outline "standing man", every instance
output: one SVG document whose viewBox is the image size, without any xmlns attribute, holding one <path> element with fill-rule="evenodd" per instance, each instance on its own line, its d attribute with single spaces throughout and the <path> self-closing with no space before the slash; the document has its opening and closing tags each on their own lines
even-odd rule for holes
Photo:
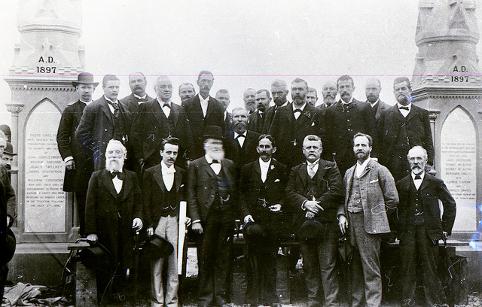
<svg viewBox="0 0 482 307">
<path fill-rule="evenodd" d="M 393 88 L 395 97 L 398 103 L 381 114 L 379 122 L 379 135 L 381 147 L 380 160 L 382 164 L 387 166 L 397 181 L 409 174 L 410 170 L 409 164 L 405 158 L 410 148 L 419 145 L 426 149 L 428 156 L 427 168 L 432 170 L 434 155 L 434 151 L 429 116 L 429 111 L 412 104 L 413 98 L 411 95 L 412 91 L 409 79 L 405 77 L 395 78 Z"/>
<path fill-rule="evenodd" d="M 208 71 L 201 71 L 198 76 L 197 83 L 199 87 L 199 94 L 190 99 L 185 106 L 185 111 L 191 128 L 192 136 L 192 145 L 188 158 L 193 160 L 203 156 L 203 136 L 205 127 L 211 125 L 218 126 L 224 129 L 224 108 L 222 104 L 208 94 L 213 84 L 214 80 L 213 74 Z"/>
<path fill-rule="evenodd" d="M 199 295 L 198 306 L 207 306 L 211 305 L 222 306 L 225 302 L 228 285 L 226 276 L 229 265 L 229 259 L 235 215 L 239 211 L 235 208 L 237 195 L 235 180 L 234 165 L 232 161 L 224 158 L 222 128 L 218 126 L 207 126 L 204 132 L 204 142 L 205 156 L 194 161 L 189 164 L 188 179 L 188 214 L 192 221 L 192 231 L 198 234 L 202 234 L 199 280 Z"/>
<path fill-rule="evenodd" d="M 437 261 L 438 243 L 440 239 L 446 239 L 451 233 L 456 215 L 456 203 L 443 181 L 429 174 L 425 170 L 427 159 L 427 152 L 422 146 L 415 146 L 408 152 L 407 156 L 412 173 L 397 182 L 397 188 L 400 196 L 399 213 L 399 223 L 398 236 L 400 240 L 401 277 L 402 293 L 402 306 L 415 306 L 416 275 L 422 275 L 425 295 L 425 306 L 446 306 L 446 300 L 445 293 L 437 273 Z M 441 215 L 439 203 L 441 202 L 443 207 L 443 214 Z M 421 272 L 417 272 L 417 265 L 420 265 Z"/>
<path fill-rule="evenodd" d="M 303 153 L 307 162 L 295 166 L 291 171 L 287 188 L 287 201 L 295 213 L 295 234 L 300 242 L 304 268 L 308 299 L 308 306 L 317 306 L 321 304 L 319 296 L 322 288 L 325 296 L 325 306 L 338 306 L 338 300 L 339 284 L 335 268 L 337 256 L 338 233 L 336 216 L 343 203 L 343 190 L 341 176 L 335 163 L 321 159 L 322 149 L 322 142 L 320 137 L 315 135 L 307 135 L 303 141 Z"/>
<path fill-rule="evenodd" d="M 313 106 L 315 106 L 317 101 L 318 101 L 317 91 L 315 88 L 309 87 L 305 98 L 307 103 Z"/>
<path fill-rule="evenodd" d="M 276 114 L 271 125 L 270 134 L 277 140 L 278 146 L 276 157 L 280 162 L 290 167 L 300 164 L 303 160 L 302 147 L 303 141 L 306 135 L 312 134 L 321 135 L 320 123 L 319 121 L 318 110 L 314 107 L 306 103 L 305 96 L 307 92 L 308 86 L 306 81 L 297 77 L 291 84 L 291 92 L 293 103 L 282 107 Z"/>
<path fill-rule="evenodd" d="M 192 83 L 182 83 L 179 87 L 178 92 L 179 90 L 179 96 L 181 100 L 181 106 L 183 106 L 184 107 L 187 102 L 193 97 L 196 95 L 195 89 Z"/>
<path fill-rule="evenodd" d="M 348 232 L 350 236 L 350 242 L 354 249 L 351 267 L 352 297 L 352 306 L 380 306 L 382 297 L 382 281 L 380 269 L 380 260 L 381 234 L 390 233 L 388 216 L 396 209 L 399 200 L 394 180 L 387 168 L 369 157 L 372 150 L 372 137 L 366 134 L 358 133 L 353 138 L 353 151 L 357 160 L 356 164 L 347 170 L 344 177 L 345 195 L 345 206 L 338 211 L 339 226 L 342 233 Z"/>
<path fill-rule="evenodd" d="M 269 133 L 272 123 L 273 119 L 279 108 L 288 105 L 287 97 L 288 91 L 286 82 L 283 80 L 274 80 L 271 86 L 271 92 L 274 102 L 274 106 L 269 107 L 266 113 L 264 125 L 263 129 L 263 133 Z"/>
<path fill-rule="evenodd" d="M 138 169 L 147 169 L 160 163 L 160 150 L 162 141 L 166 138 L 172 136 L 179 138 L 180 147 L 178 152 L 185 162 L 183 153 L 189 150 L 190 138 L 190 131 L 184 108 L 172 102 L 172 84 L 170 79 L 166 76 L 159 76 L 154 87 L 157 97 L 143 104 L 139 108 L 139 115 L 134 122 L 132 126 L 132 135 L 135 136 L 132 141 L 134 149 L 134 155 L 138 165 Z"/>
<path fill-rule="evenodd" d="M 276 150 L 274 139 L 269 135 L 261 135 L 258 139 L 257 151 L 260 158 L 242 167 L 240 183 L 240 203 L 244 222 L 247 229 L 253 224 L 262 229 L 256 234 L 251 234 L 249 230 L 245 231 L 247 247 L 248 272 L 247 303 L 254 305 L 270 305 L 278 303 L 276 292 L 276 259 L 279 242 L 279 231 L 284 209 L 284 198 L 287 175 L 287 171 L 284 165 L 275 160 L 272 155 Z"/>
<path fill-rule="evenodd" d="M 76 136 L 86 155 L 92 157 L 95 171 L 105 168 L 105 150 L 110 139 L 120 140 L 125 147 L 128 148 L 130 128 L 132 118 L 130 113 L 124 105 L 117 100 L 120 86 L 120 80 L 114 75 L 105 75 L 102 82 L 104 93 L 102 97 L 86 106 L 76 131 Z"/>
<path fill-rule="evenodd" d="M 251 114 L 256 110 L 256 103 L 255 98 L 256 94 L 256 90 L 252 88 L 248 88 L 244 91 L 243 95 L 244 105 L 245 109 L 248 110 L 248 113 Z"/>
<path fill-rule="evenodd" d="M 135 173 L 124 169 L 124 162 L 127 152 L 123 144 L 117 140 L 110 140 L 106 148 L 106 164 L 105 169 L 96 171 L 92 174 L 87 192 L 85 230 L 89 241 L 101 243 L 109 252 L 110 258 L 103 261 L 104 265 L 97 269 L 97 277 L 98 293 L 102 302 L 102 293 L 112 292 L 114 303 L 122 303 L 125 299 L 125 292 L 128 288 L 125 280 L 132 267 L 133 231 L 139 231 L 144 226 L 141 219 L 142 213 L 141 191 Z M 110 283 L 111 288 L 106 290 Z"/>
<path fill-rule="evenodd" d="M 77 214 L 79 222 L 79 233 L 81 237 L 85 236 L 85 202 L 88 184 L 93 168 L 92 156 L 86 154 L 75 134 L 77 128 L 80 122 L 85 107 L 92 102 L 92 95 L 99 82 L 94 82 L 93 74 L 86 72 L 81 72 L 73 83 L 78 95 L 78 100 L 67 105 L 62 114 L 59 125 L 56 138 L 59 152 L 65 164 L 65 171 L 63 189 L 66 192 L 75 192 L 77 208 Z"/>
<path fill-rule="evenodd" d="M 217 91 L 215 96 L 216 100 L 222 103 L 224 108 L 224 123 L 225 123 L 224 127 L 224 131 L 226 132 L 230 131 L 231 127 L 232 119 L 232 114 L 227 111 L 227 109 L 230 103 L 230 95 L 227 89 L 221 89 Z"/>
<path fill-rule="evenodd" d="M 147 225 L 147 232 L 149 236 L 155 234 L 161 237 L 170 243 L 174 248 L 173 252 L 169 255 L 167 259 L 161 258 L 153 260 L 152 265 L 152 275 L 151 279 L 152 297 L 152 306 L 178 306 L 178 285 L 179 287 L 177 264 L 177 255 L 179 224 L 178 216 L 179 212 L 179 202 L 184 199 L 184 185 L 186 177 L 184 170 L 174 165 L 179 152 L 179 143 L 178 139 L 170 137 L 161 142 L 160 153 L 162 159 L 160 163 L 146 170 L 143 177 L 144 209 Z M 164 270 L 165 261 L 167 261 L 167 272 L 163 272 Z"/>
<path fill-rule="evenodd" d="M 365 90 L 367 101 L 366 101 L 371 107 L 372 115 L 375 119 L 376 123 L 378 123 L 382 113 L 390 107 L 390 106 L 385 103 L 379 99 L 381 89 L 381 85 L 380 80 L 375 78 L 367 79 Z"/>
<path fill-rule="evenodd" d="M 258 133 L 263 133 L 264 124 L 266 116 L 266 111 L 268 110 L 271 99 L 270 92 L 266 89 L 262 89 L 257 91 L 255 96 L 256 106 L 256 111 L 250 114 L 248 118 L 248 130 L 254 131 Z"/>
<path fill-rule="evenodd" d="M 323 102 L 319 105 L 317 107 L 323 110 L 329 107 L 335 103 L 336 101 L 337 90 L 337 86 L 335 82 L 331 81 L 328 81 L 323 84 L 322 89 Z"/>
<path fill-rule="evenodd" d="M 125 105 L 127 109 L 135 118 L 140 104 L 144 103 L 152 99 L 152 98 L 147 95 L 146 90 L 147 80 L 143 73 L 139 72 L 136 72 L 129 75 L 129 85 L 131 90 L 131 94 L 121 99 L 120 102 Z"/>
<path fill-rule="evenodd" d="M 370 106 L 365 103 L 358 101 L 352 97 L 353 92 L 355 89 L 353 80 L 350 76 L 344 75 L 337 80 L 337 88 L 341 99 L 332 106 L 326 110 L 324 114 L 327 149 L 325 157 L 327 159 L 336 161 L 339 169 L 342 174 L 354 163 L 353 154 L 349 149 L 351 148 L 353 136 L 358 132 L 374 135 L 376 131 L 375 122 L 371 114 Z"/>
</svg>

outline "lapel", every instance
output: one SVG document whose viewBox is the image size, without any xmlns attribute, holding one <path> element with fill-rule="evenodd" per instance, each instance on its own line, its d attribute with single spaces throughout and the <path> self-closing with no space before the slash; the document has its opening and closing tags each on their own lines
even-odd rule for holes
<svg viewBox="0 0 482 307">
<path fill-rule="evenodd" d="M 193 114 L 198 114 L 199 117 L 197 119 L 202 122 L 204 120 L 203 113 L 200 102 L 199 94 L 198 94 L 193 98 L 192 103 L 192 108 Z"/>
<path fill-rule="evenodd" d="M 254 164 L 254 176 L 258 182 L 262 182 L 261 177 L 261 172 L 259 158 Z M 270 172 L 268 168 L 267 178 L 268 178 Z M 267 181 L 267 179 L 265 180 Z"/>
<path fill-rule="evenodd" d="M 428 187 L 430 183 L 431 179 L 428 175 L 429 174 L 425 173 L 424 178 L 422 181 L 422 182 L 419 188 L 419 191 L 421 191 Z M 410 177 L 412 180 L 411 176 L 410 174 Z"/>
<path fill-rule="evenodd" d="M 203 155 L 202 161 L 202 165 L 201 165 L 205 170 L 205 171 L 209 176 L 210 177 L 215 177 L 216 175 L 204 156 Z"/>
<path fill-rule="evenodd" d="M 359 178 L 361 178 L 367 174 L 371 169 L 372 168 L 373 160 L 370 160 L 367 164 L 364 170 L 360 176 Z M 354 171 L 356 168 L 355 166 L 355 168 Z M 358 163 L 357 161 L 356 163 Z"/>
<path fill-rule="evenodd" d="M 108 171 L 104 169 L 101 174 L 101 179 L 103 184 L 106 188 L 109 193 L 115 198 L 119 197 L 118 196 L 117 191 L 116 191 L 111 178 L 109 171 Z"/>
<path fill-rule="evenodd" d="M 309 179 L 310 178 L 307 171 L 307 164 L 305 160 L 299 167 L 298 173 L 300 177 L 303 188 L 307 186 L 307 182 Z"/>
<path fill-rule="evenodd" d="M 381 114 L 384 109 L 384 104 L 380 99 L 377 106 L 377 109 L 375 115 L 375 119 L 378 120 L 380 118 Z"/>
<path fill-rule="evenodd" d="M 120 193 L 120 197 L 122 201 L 123 200 L 126 199 L 129 194 L 130 191 L 133 187 L 132 183 L 125 169 L 123 171 L 124 175 L 125 179 L 124 177 L 122 188 Z"/>
<path fill-rule="evenodd" d="M 303 111 L 300 115 L 297 121 L 300 125 L 300 126 L 304 127 L 306 122 L 309 122 L 313 120 L 314 112 L 315 112 L 314 107 L 310 105 L 307 103 Z M 310 124 L 309 126 L 311 126 Z"/>
<path fill-rule="evenodd" d="M 104 96 L 103 95 L 100 102 L 100 106 L 104 114 L 112 125 L 113 125 L 113 120 L 111 112 L 109 108 L 108 103 Z"/>
<path fill-rule="evenodd" d="M 225 172 L 224 173 L 229 182 L 231 187 L 232 187 L 233 179 L 232 175 L 228 168 L 226 164 L 226 160 L 223 159 L 221 162 L 222 167 L 221 168 L 221 172 Z M 210 167 L 209 168 L 212 170 Z M 213 172 L 214 174 L 214 171 Z"/>
<path fill-rule="evenodd" d="M 407 122 L 411 121 L 414 118 L 418 115 L 418 111 L 414 105 L 412 104 L 410 111 L 407 116 Z"/>
<path fill-rule="evenodd" d="M 159 123 L 163 123 L 166 119 L 165 115 L 157 100 L 157 98 L 154 98 L 154 99 L 150 101 L 150 108 L 151 112 L 150 112 L 154 117 L 156 122 Z"/>
<path fill-rule="evenodd" d="M 258 140 L 254 140 L 252 132 L 248 130 L 246 133 L 246 138 L 242 148 L 243 151 L 246 152 L 248 148 L 249 146 L 249 149 L 253 142 L 257 141 Z"/>
<path fill-rule="evenodd" d="M 173 126 L 176 127 L 177 125 L 178 118 L 179 112 L 180 107 L 176 104 L 171 101 L 171 108 L 170 117 L 173 123 Z"/>
<path fill-rule="evenodd" d="M 161 164 L 159 164 L 154 173 L 153 176 L 158 185 L 164 194 L 167 191 L 165 187 L 165 185 L 163 181 L 161 169 Z"/>
<path fill-rule="evenodd" d="M 345 198 L 347 202 L 349 196 L 351 192 L 352 183 L 355 169 L 355 167 L 352 167 L 348 169 L 346 175 L 347 173 L 346 188 L 345 186 L 346 192 L 346 196 Z"/>
<path fill-rule="evenodd" d="M 321 159 L 320 159 L 318 164 L 318 168 L 316 173 L 314 177 L 315 178 L 318 180 L 322 179 L 323 178 L 326 171 L 326 166 L 325 162 Z M 306 171 L 307 173 L 307 170 Z"/>
<path fill-rule="evenodd" d="M 174 166 L 176 171 L 174 177 L 174 179 L 175 191 L 178 192 L 180 188 L 182 181 L 182 175 L 180 169 L 178 167 Z"/>
<path fill-rule="evenodd" d="M 214 111 L 214 98 L 213 98 L 210 96 L 209 95 L 208 105 L 206 113 L 206 118 L 205 118 L 206 120 L 209 116 L 210 118 L 211 113 L 215 112 Z M 201 111 L 202 113 L 202 110 Z"/>
<path fill-rule="evenodd" d="M 393 106 L 390 111 L 393 115 L 394 116 L 391 116 L 392 125 L 397 129 L 401 128 L 401 124 L 404 120 L 404 118 L 398 108 L 398 106 L 397 104 Z"/>
</svg>

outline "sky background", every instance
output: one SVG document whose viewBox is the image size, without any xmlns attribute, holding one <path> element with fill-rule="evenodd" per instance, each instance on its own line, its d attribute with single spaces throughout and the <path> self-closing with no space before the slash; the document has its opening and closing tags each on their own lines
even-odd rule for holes
<svg viewBox="0 0 482 307">
<path fill-rule="evenodd" d="M 242 93 L 246 87 L 269 88 L 272 79 L 281 78 L 289 82 L 296 77 L 302 77 L 321 94 L 321 85 L 328 80 L 334 80 L 344 73 L 354 77 L 356 90 L 353 97 L 365 101 L 364 86 L 365 80 L 370 77 L 379 77 L 382 82 L 381 99 L 390 104 L 394 103 L 391 87 L 395 76 L 412 76 L 417 49 L 414 39 L 418 10 L 418 0 L 345 0 L 329 1 L 325 0 L 227 1 L 222 0 L 172 1 L 146 0 L 84 0 L 82 4 L 82 34 L 80 42 L 85 48 L 85 69 L 95 74 L 99 82 L 105 73 L 116 73 L 121 79 L 121 98 L 130 93 L 127 75 L 134 71 L 144 72 L 148 77 L 148 94 L 154 95 L 153 85 L 156 75 L 165 74 L 172 77 L 174 88 L 173 99 L 178 101 L 177 88 L 181 82 L 195 83 L 198 71 L 205 69 L 210 70 L 216 75 L 211 95 L 221 88 L 227 88 L 231 94 L 231 107 L 242 106 Z M 2 0 L 0 19 L 2 23 L 0 53 L 0 75 L 5 78 L 12 63 L 14 46 L 19 40 L 17 25 L 18 0 Z M 0 81 L 0 123 L 10 123 L 10 115 L 4 105 L 10 101 L 10 90 L 5 81 Z M 482 25 L 480 1 L 476 1 L 479 30 Z M 100 85 L 94 93 L 94 100 L 103 94 Z M 482 47 L 479 43 L 477 51 L 480 56 Z"/>
</svg>

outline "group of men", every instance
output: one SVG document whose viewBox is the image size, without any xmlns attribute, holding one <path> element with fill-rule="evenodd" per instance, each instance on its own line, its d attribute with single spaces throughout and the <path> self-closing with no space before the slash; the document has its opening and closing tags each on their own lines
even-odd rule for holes
<svg viewBox="0 0 482 307">
<path fill-rule="evenodd" d="M 92 103 L 92 95 L 97 84 L 90 73 L 81 73 L 74 83 L 80 99 L 66 107 L 62 115 L 57 136 L 60 153 L 66 164 L 65 191 L 75 192 L 79 211 L 81 235 L 104 245 L 113 254 L 110 269 L 125 277 L 132 266 L 132 232 L 147 229 L 148 235 L 156 235 L 172 245 L 174 251 L 168 256 L 152 260 L 152 306 L 178 306 L 177 245 L 179 221 L 179 202 L 185 199 L 190 230 L 198 239 L 199 291 L 198 306 L 223 305 L 229 302 L 228 286 L 234 225 L 236 219 L 243 221 L 243 231 L 247 246 L 248 280 L 247 303 L 257 305 L 277 305 L 275 259 L 280 241 L 295 235 L 300 244 L 309 305 L 338 305 L 339 289 L 337 258 L 339 235 L 345 235 L 355 250 L 351 264 L 352 306 L 379 306 L 381 302 L 380 248 L 382 235 L 397 230 L 402 256 L 402 305 L 414 305 L 415 276 L 417 257 L 421 259 L 427 304 L 444 304 L 440 282 L 435 273 L 435 251 L 438 240 L 450 234 L 455 217 L 455 203 L 442 180 L 433 176 L 433 146 L 428 112 L 412 104 L 410 81 L 406 78 L 394 79 L 393 90 L 397 103 L 391 107 L 379 100 L 380 80 L 368 80 L 366 86 L 367 102 L 360 102 L 351 97 L 355 88 L 352 77 L 346 75 L 323 85 L 323 104 L 316 106 L 317 94 L 303 79 L 297 78 L 291 82 L 291 103 L 287 98 L 289 91 L 286 81 L 276 79 L 269 89 L 247 89 L 244 94 L 245 107 L 227 111 L 230 100 L 229 91 L 222 89 L 210 97 L 214 76 L 210 71 L 201 71 L 197 77 L 198 94 L 192 84 L 184 83 L 179 87 L 181 106 L 172 101 L 173 85 L 167 76 L 158 77 L 154 86 L 156 98 L 146 95 L 146 78 L 140 72 L 128 76 L 132 94 L 118 101 L 120 80 L 115 75 L 105 75 L 102 82 L 103 96 Z M 101 284 L 105 287 L 110 283 L 114 292 L 123 290 L 105 279 Z M 442 200 L 444 211 L 441 219 L 437 200 Z M 398 221 L 393 218 L 398 209 Z"/>
</svg>

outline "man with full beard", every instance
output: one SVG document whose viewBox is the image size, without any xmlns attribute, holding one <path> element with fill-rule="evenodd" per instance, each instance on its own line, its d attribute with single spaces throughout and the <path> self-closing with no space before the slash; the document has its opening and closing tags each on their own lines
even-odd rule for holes
<svg viewBox="0 0 482 307">
<path fill-rule="evenodd" d="M 125 301 L 125 292 L 128 288 L 125 281 L 132 267 L 133 231 L 138 231 L 144 226 L 141 219 L 142 213 L 141 192 L 136 173 L 124 169 L 124 162 L 127 152 L 123 144 L 117 140 L 109 140 L 105 153 L 106 163 L 105 169 L 99 170 L 93 173 L 89 182 L 87 194 L 86 207 L 85 231 L 88 235 L 87 239 L 92 242 L 98 242 L 106 248 L 109 256 L 105 255 L 97 269 L 97 288 L 100 302 L 104 296 L 103 293 L 111 292 L 114 303 Z"/>
<path fill-rule="evenodd" d="M 248 114 L 252 114 L 256 109 L 256 100 L 255 102 L 256 90 L 253 88 L 248 88 L 244 91 L 243 96 L 244 106 L 245 108 L 248 112 Z"/>
<path fill-rule="evenodd" d="M 188 178 L 188 215 L 192 221 L 192 231 L 202 236 L 199 264 L 200 269 L 199 276 L 199 291 L 198 306 L 207 306 L 212 305 L 221 306 L 225 303 L 228 286 L 226 275 L 229 267 L 229 258 L 232 241 L 237 200 L 237 194 L 234 169 L 234 163 L 224 157 L 222 128 L 217 126 L 207 126 L 204 131 L 204 145 L 205 155 L 189 163 Z"/>
<path fill-rule="evenodd" d="M 287 96 L 288 92 L 286 81 L 277 79 L 273 81 L 271 85 L 271 92 L 273 99 L 275 105 L 269 108 L 266 112 L 263 130 L 262 133 L 269 133 L 272 123 L 274 117 L 280 107 L 286 106 L 289 102 L 287 100 Z"/>
<path fill-rule="evenodd" d="M 248 118 L 248 130 L 254 131 L 258 133 L 262 133 L 264 126 L 266 111 L 269 107 L 271 99 L 269 91 L 266 89 L 262 89 L 257 91 L 255 96 L 256 106 L 256 111 L 250 114 Z"/>
<path fill-rule="evenodd" d="M 332 81 L 328 81 L 323 84 L 322 89 L 323 103 L 317 106 L 320 109 L 325 109 L 329 107 L 335 103 L 336 102 L 337 88 L 336 83 Z"/>
</svg>

